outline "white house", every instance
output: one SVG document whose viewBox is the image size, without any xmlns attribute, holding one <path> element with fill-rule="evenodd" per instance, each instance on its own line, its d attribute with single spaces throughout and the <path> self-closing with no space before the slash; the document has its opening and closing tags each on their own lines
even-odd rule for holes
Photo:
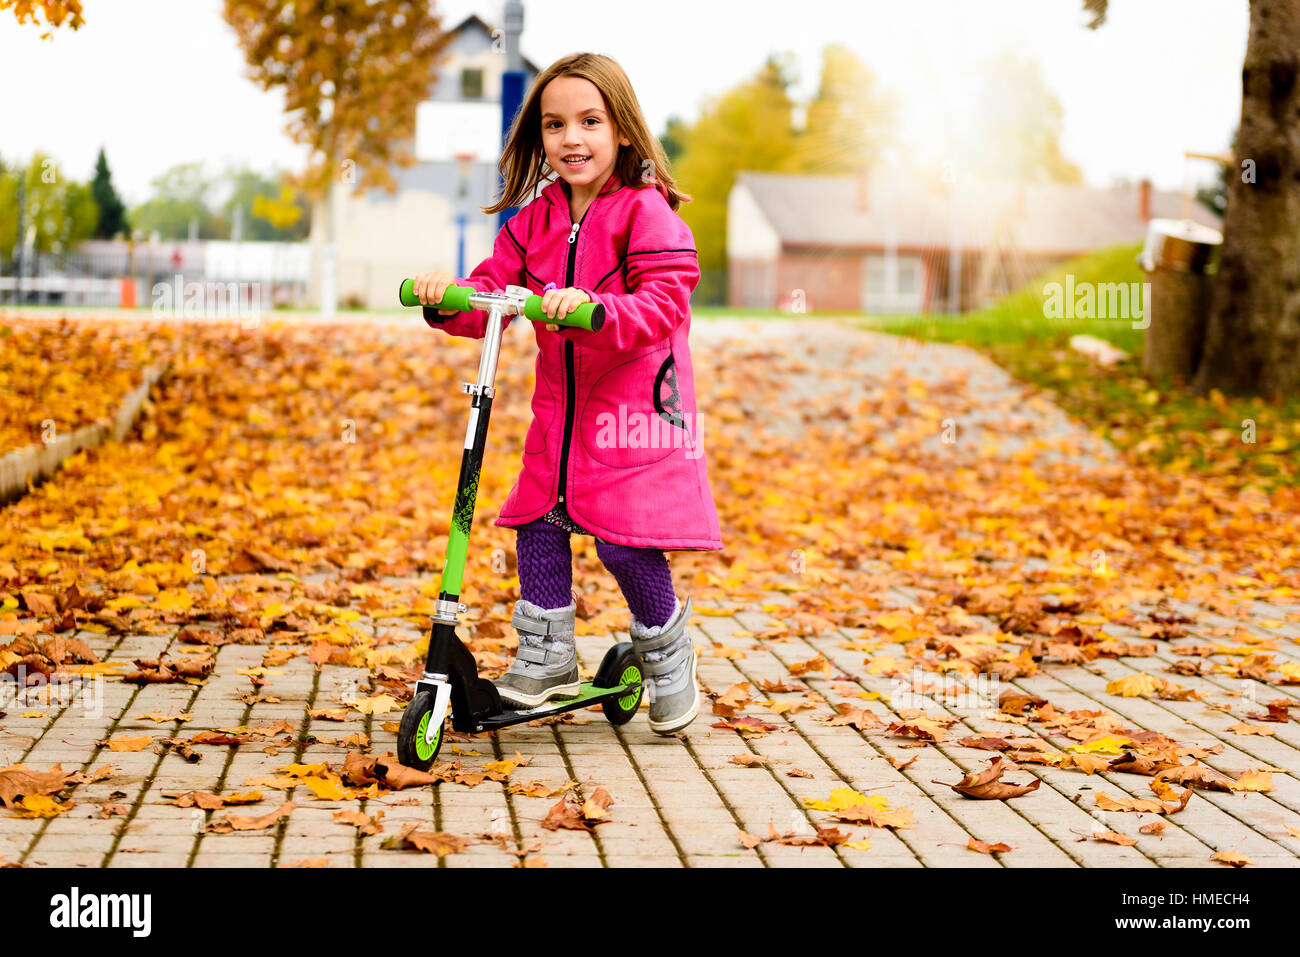
<svg viewBox="0 0 1300 957">
<path fill-rule="evenodd" d="M 490 254 L 497 231 L 497 215 L 485 216 L 480 208 L 494 202 L 498 187 L 497 165 L 501 142 L 501 84 L 506 62 L 502 32 L 472 14 L 451 30 L 455 37 L 446 49 L 429 100 L 418 106 L 414 150 L 419 162 L 412 167 L 392 169 L 398 192 L 370 189 L 358 195 L 348 186 L 338 186 L 335 195 L 335 236 L 339 304 L 383 308 L 396 306 L 399 282 L 403 277 L 437 268 L 457 272 L 458 213 L 464 212 L 468 220 L 465 239 L 465 273 Z M 314 252 L 313 302 L 319 302 L 321 253 L 326 235 L 325 205 L 318 203 L 310 237 Z M 525 56 L 525 92 L 540 71 Z"/>
</svg>

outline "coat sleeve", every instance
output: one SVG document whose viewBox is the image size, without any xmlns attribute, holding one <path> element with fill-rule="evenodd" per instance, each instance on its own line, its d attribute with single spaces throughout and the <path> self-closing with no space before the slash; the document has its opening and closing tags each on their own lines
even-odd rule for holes
<svg viewBox="0 0 1300 957">
<path fill-rule="evenodd" d="M 526 224 L 521 222 L 524 218 L 523 210 L 501 228 L 495 240 L 492 255 L 479 264 L 466 279 L 458 279 L 455 285 L 470 286 L 481 292 L 503 291 L 507 285 L 525 285 L 524 246 L 514 237 L 526 234 Z M 448 316 L 438 314 L 436 309 L 426 306 L 422 310 L 424 319 L 432 328 L 439 329 L 450 335 L 480 339 L 485 337 L 488 314 L 485 310 L 475 310 Z M 508 315 L 504 323 L 507 328 L 514 317 Z"/>
<path fill-rule="evenodd" d="M 585 289 L 592 301 L 604 305 L 606 313 L 604 324 L 599 331 L 561 328 L 559 334 L 585 347 L 619 351 L 643 348 L 668 339 L 689 315 L 690 297 L 699 280 L 698 261 L 692 232 L 656 190 L 646 190 L 647 198 L 635 207 L 625 257 L 628 293 L 595 292 Z"/>
</svg>

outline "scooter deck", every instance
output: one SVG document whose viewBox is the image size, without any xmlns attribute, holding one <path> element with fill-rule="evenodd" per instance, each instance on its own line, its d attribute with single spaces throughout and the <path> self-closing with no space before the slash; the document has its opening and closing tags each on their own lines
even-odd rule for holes
<svg viewBox="0 0 1300 957">
<path fill-rule="evenodd" d="M 641 687 L 641 683 L 623 684 L 613 687 L 598 687 L 592 682 L 583 682 L 577 696 L 570 698 L 552 699 L 530 709 L 522 710 L 507 709 L 498 714 L 478 717 L 478 731 L 486 731 L 526 722 L 591 706 L 608 699 L 634 693 Z"/>
</svg>

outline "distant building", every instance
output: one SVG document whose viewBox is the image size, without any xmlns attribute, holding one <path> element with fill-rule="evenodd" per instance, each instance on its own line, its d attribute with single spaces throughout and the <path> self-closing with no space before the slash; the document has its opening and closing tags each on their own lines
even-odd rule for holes
<svg viewBox="0 0 1300 957">
<path fill-rule="evenodd" d="M 1184 216 L 1221 230 L 1221 219 L 1194 201 L 1185 205 L 1181 193 L 1153 191 L 1149 182 L 1107 189 L 1053 184 L 982 183 L 957 185 L 955 211 L 951 185 L 879 174 L 868 177 L 827 177 L 741 172 L 729 194 L 727 227 L 728 305 L 739 307 L 862 311 L 875 314 L 949 311 L 951 266 L 960 254 L 960 310 L 979 307 L 1009 292 L 1062 261 L 1104 246 L 1142 241 L 1150 218 L 1180 218 Z"/>
<path fill-rule="evenodd" d="M 468 219 L 465 241 L 466 274 L 491 253 L 497 230 L 497 216 L 485 216 L 479 209 L 494 202 L 498 187 L 497 165 L 501 147 L 501 84 L 506 60 L 498 30 L 473 14 L 451 29 L 455 38 L 446 49 L 430 99 L 418 107 L 414 153 L 420 161 L 412 167 L 391 169 L 398 188 L 393 195 L 376 188 L 355 196 L 351 186 L 339 186 L 335 193 L 335 232 L 339 304 L 384 308 L 395 306 L 399 281 L 405 276 L 438 268 L 457 271 L 457 214 L 463 211 Z M 317 204 L 310 237 L 317 265 L 326 234 L 324 203 Z M 525 57 L 525 91 L 541 71 Z M 319 301 L 320 278 L 316 267 L 312 284 L 312 301 Z M 474 160 L 458 160 L 457 155 L 474 154 Z"/>
</svg>

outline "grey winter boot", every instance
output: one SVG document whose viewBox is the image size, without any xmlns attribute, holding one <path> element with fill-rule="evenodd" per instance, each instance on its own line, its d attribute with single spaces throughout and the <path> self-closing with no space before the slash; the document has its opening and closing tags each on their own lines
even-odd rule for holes
<svg viewBox="0 0 1300 957">
<path fill-rule="evenodd" d="M 685 629 L 691 613 L 691 600 L 689 595 L 684 605 L 677 599 L 673 616 L 665 625 L 647 627 L 633 616 L 630 631 L 634 647 L 643 664 L 646 677 L 645 688 L 649 696 L 650 706 L 649 724 L 652 731 L 667 736 L 688 726 L 698 714 L 699 696 L 695 680 L 696 658 L 694 646 Z"/>
<path fill-rule="evenodd" d="M 552 697 L 573 697 L 579 693 L 581 685 L 574 641 L 576 601 L 562 608 L 548 610 L 522 599 L 515 604 L 512 622 L 519 635 L 519 647 L 515 659 L 506 673 L 494 683 L 506 706 L 518 709 L 534 708 Z"/>
</svg>

